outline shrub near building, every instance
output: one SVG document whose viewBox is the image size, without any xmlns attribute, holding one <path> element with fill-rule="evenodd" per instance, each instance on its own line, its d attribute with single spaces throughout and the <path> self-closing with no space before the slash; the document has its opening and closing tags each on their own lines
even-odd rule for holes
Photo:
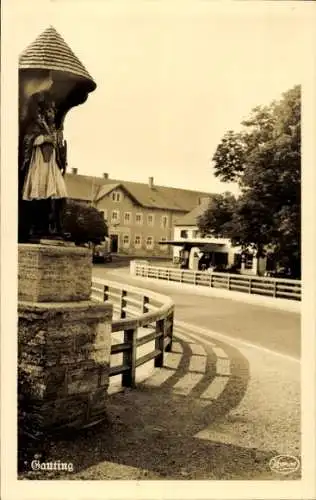
<svg viewBox="0 0 316 500">
<path fill-rule="evenodd" d="M 73 201 L 68 200 L 63 215 L 63 219 L 62 223 L 64 232 L 69 234 L 71 240 L 78 244 L 88 243 L 89 242 L 97 244 L 104 240 L 108 233 L 107 226 L 101 213 L 94 207 L 82 205 Z"/>
</svg>

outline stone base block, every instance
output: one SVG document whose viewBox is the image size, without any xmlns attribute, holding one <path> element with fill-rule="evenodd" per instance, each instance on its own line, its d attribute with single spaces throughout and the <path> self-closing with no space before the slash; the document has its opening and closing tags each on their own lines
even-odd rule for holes
<svg viewBox="0 0 316 500">
<path fill-rule="evenodd" d="M 55 244 L 48 245 L 42 244 L 19 244 L 18 249 L 19 278 L 18 283 L 18 292 L 19 300 L 23 301 L 40 302 L 61 302 L 87 300 L 90 298 L 91 290 L 92 262 L 91 250 L 87 248 Z"/>
<path fill-rule="evenodd" d="M 19 420 L 25 433 L 36 436 L 67 428 L 80 428 L 92 424 L 105 416 L 110 364 L 112 315 L 112 306 L 108 304 L 98 304 L 91 301 L 83 301 L 75 303 L 39 303 L 19 302 L 18 346 L 19 362 Z"/>
</svg>

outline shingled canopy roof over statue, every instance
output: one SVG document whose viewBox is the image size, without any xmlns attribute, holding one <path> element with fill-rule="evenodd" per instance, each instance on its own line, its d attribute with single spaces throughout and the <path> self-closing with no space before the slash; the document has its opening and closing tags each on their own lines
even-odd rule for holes
<svg viewBox="0 0 316 500">
<path fill-rule="evenodd" d="M 42 33 L 24 50 L 19 59 L 19 70 L 30 69 L 52 70 L 66 72 L 76 76 L 80 79 L 84 80 L 86 84 L 88 93 L 96 89 L 96 84 L 91 76 L 78 58 L 53 26 L 50 26 Z"/>
</svg>

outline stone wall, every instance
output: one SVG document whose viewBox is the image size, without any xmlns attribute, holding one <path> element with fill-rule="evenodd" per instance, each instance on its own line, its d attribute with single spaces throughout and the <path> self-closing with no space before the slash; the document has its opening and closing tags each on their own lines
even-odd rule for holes
<svg viewBox="0 0 316 500">
<path fill-rule="evenodd" d="M 105 417 L 107 393 L 109 382 L 112 318 L 112 305 L 96 303 L 90 300 L 91 286 L 91 250 L 72 247 L 43 248 L 43 245 L 20 245 L 19 252 L 18 354 L 19 374 L 19 430 L 21 434 L 39 438 L 64 429 L 81 428 L 92 425 Z M 89 288 L 88 299 L 65 301 L 69 297 L 86 297 Z M 21 300 L 25 295 L 39 300 Z M 55 302 L 57 291 L 60 295 L 61 301 Z M 25 273 L 29 269 L 34 279 Z M 54 272 L 47 274 L 47 267 Z M 75 283 L 81 283 L 81 287 L 76 287 Z M 78 266 L 78 258 L 82 265 Z M 87 265 L 83 264 L 87 258 Z"/>
<path fill-rule="evenodd" d="M 20 378 L 28 389 L 24 399 L 28 410 L 25 416 L 28 432 L 35 434 L 42 431 L 67 426 L 81 427 L 93 419 L 97 420 L 105 411 L 105 402 L 109 379 L 108 375 L 109 371 L 111 324 L 112 311 L 109 305 L 96 305 L 88 300 L 78 304 L 70 304 L 62 305 L 54 303 L 34 306 L 26 303 L 19 304 L 19 321 L 18 344 Z"/>
</svg>

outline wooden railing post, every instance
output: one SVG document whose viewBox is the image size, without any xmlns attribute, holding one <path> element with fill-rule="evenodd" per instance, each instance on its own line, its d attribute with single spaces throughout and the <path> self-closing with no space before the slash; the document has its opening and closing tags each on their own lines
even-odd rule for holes
<svg viewBox="0 0 316 500">
<path fill-rule="evenodd" d="M 277 281 L 274 282 L 273 296 L 276 297 L 277 297 Z"/>
<path fill-rule="evenodd" d="M 148 308 L 149 300 L 148 296 L 146 296 L 144 295 L 142 299 L 142 308 L 141 314 L 144 314 L 148 312 Z M 143 328 L 148 328 L 149 326 L 149 324 L 145 324 L 144 326 L 143 324 Z"/>
<path fill-rule="evenodd" d="M 103 288 L 103 302 L 106 302 L 108 299 L 108 291 L 109 287 L 106 285 L 104 285 Z"/>
<path fill-rule="evenodd" d="M 252 292 L 252 280 L 250 276 L 249 278 L 249 294 L 253 293 Z"/>
<path fill-rule="evenodd" d="M 163 366 L 164 358 L 164 343 L 165 323 L 165 319 L 161 319 L 156 321 L 156 335 L 161 334 L 160 336 L 155 339 L 155 350 L 159 349 L 160 350 L 160 354 L 155 358 L 154 365 L 156 367 L 161 367 Z"/>
<path fill-rule="evenodd" d="M 143 296 L 142 313 L 146 313 L 148 312 L 148 308 L 149 300 L 148 296 Z"/>
<path fill-rule="evenodd" d="M 136 361 L 136 345 L 137 329 L 130 329 L 125 331 L 124 332 L 124 343 L 131 343 L 131 348 L 123 352 L 123 365 L 128 365 L 130 369 L 122 374 L 122 387 L 135 387 Z"/>
<path fill-rule="evenodd" d="M 172 348 L 173 334 L 174 315 L 174 312 L 172 312 L 169 317 L 170 323 L 170 325 L 167 332 L 169 337 L 170 337 L 170 341 L 168 345 L 167 345 L 165 350 L 166 352 L 170 352 Z"/>
<path fill-rule="evenodd" d="M 210 287 L 214 286 L 213 285 L 213 274 L 211 271 L 210 276 Z"/>
<path fill-rule="evenodd" d="M 228 275 L 227 287 L 229 291 L 230 289 L 230 275 Z"/>
<path fill-rule="evenodd" d="M 127 318 L 126 317 L 126 311 L 123 309 L 125 308 L 127 303 L 126 302 L 126 298 L 127 292 L 126 291 L 122 289 L 121 292 L 120 309 L 120 315 L 121 319 Z"/>
<path fill-rule="evenodd" d="M 131 260 L 130 263 L 130 274 L 137 276 L 137 262 L 135 260 Z"/>
</svg>

